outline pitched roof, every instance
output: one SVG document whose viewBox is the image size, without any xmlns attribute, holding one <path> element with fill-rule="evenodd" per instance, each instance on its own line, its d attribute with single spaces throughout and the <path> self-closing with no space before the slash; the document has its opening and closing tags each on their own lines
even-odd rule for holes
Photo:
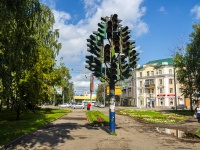
<svg viewBox="0 0 200 150">
<path fill-rule="evenodd" d="M 161 66 L 163 62 L 167 62 L 169 66 L 170 65 L 173 65 L 173 58 L 165 58 L 167 59 L 162 59 L 150 61 L 145 64 L 154 64 L 155 63 L 159 66 Z"/>
<path fill-rule="evenodd" d="M 163 62 L 167 62 L 169 66 L 170 65 L 173 65 L 173 58 L 164 58 L 166 59 L 162 59 L 150 61 L 145 64 L 144 65 L 147 65 L 156 64 L 157 67 L 163 66 L 164 65 Z M 143 67 L 143 65 L 140 67 L 136 69 L 142 69 Z"/>
</svg>

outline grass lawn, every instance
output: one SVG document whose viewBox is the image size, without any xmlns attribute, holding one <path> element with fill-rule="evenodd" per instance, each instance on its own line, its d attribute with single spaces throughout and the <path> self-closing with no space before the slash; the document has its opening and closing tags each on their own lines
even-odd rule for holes
<svg viewBox="0 0 200 150">
<path fill-rule="evenodd" d="M 187 117 L 182 115 L 180 115 L 173 113 L 162 113 L 158 111 L 152 110 L 142 110 L 144 111 L 140 110 L 121 110 L 119 113 L 119 114 L 128 115 L 132 117 L 134 117 L 145 122 L 155 123 L 159 123 L 170 124 L 176 123 L 187 119 Z"/>
<path fill-rule="evenodd" d="M 16 118 L 16 113 L 13 111 L 0 111 L 0 147 L 13 140 L 20 136 L 21 136 L 29 132 L 36 130 L 40 127 L 41 127 L 54 120 L 72 111 L 70 110 L 59 109 L 55 109 L 45 108 L 47 109 L 42 109 L 36 110 L 36 112 L 35 113 L 31 112 L 26 112 L 21 114 L 20 118 L 21 119 L 17 121 Z"/>
<path fill-rule="evenodd" d="M 136 118 L 145 122 L 148 122 L 158 124 L 160 123 L 165 124 L 175 124 L 182 121 L 186 120 L 188 117 L 186 116 L 191 116 L 195 113 L 188 110 L 171 110 L 167 112 L 161 112 L 153 110 L 119 110 L 121 111 L 117 112 L 118 114 L 127 115 L 131 117 L 132 117 Z M 200 135 L 200 129 L 195 133 L 198 135 Z"/>
<path fill-rule="evenodd" d="M 87 111 L 86 114 L 89 120 L 89 122 L 90 124 L 99 126 L 100 125 L 108 125 L 109 123 L 109 118 L 102 113 L 103 112 L 98 111 L 90 110 L 92 111 Z"/>
</svg>

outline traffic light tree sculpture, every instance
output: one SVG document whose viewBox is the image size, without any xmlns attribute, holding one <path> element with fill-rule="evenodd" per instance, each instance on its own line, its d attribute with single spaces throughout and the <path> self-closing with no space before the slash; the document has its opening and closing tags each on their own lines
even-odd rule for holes
<svg viewBox="0 0 200 150">
<path fill-rule="evenodd" d="M 106 80 L 109 84 L 110 90 L 110 105 L 109 109 L 110 113 L 110 133 L 115 135 L 115 85 L 118 81 L 126 79 L 130 76 L 130 71 L 136 68 L 137 61 L 139 60 L 138 55 L 139 55 L 134 48 L 135 48 L 135 41 L 129 39 L 131 38 L 130 33 L 128 26 L 124 26 L 124 27 L 120 24 L 121 20 L 119 19 L 117 13 L 108 17 L 101 17 L 102 22 L 98 24 L 98 28 L 99 27 L 97 31 L 93 32 L 94 35 L 90 35 L 89 39 L 87 39 L 88 43 L 88 50 L 92 55 L 85 57 L 87 58 L 86 63 L 89 64 L 85 66 L 92 72 L 92 74 L 96 77 L 102 80 L 102 79 Z M 107 40 L 106 44 L 104 46 L 104 40 Z M 101 65 L 104 64 L 104 67 Z"/>
</svg>

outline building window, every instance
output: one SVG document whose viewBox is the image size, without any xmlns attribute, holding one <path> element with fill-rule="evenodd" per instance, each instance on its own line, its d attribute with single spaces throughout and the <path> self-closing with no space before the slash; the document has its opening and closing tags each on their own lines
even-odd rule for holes
<svg viewBox="0 0 200 150">
<path fill-rule="evenodd" d="M 179 93 L 183 93 L 183 89 L 181 88 L 179 88 Z"/>
<path fill-rule="evenodd" d="M 154 93 L 154 89 L 152 89 L 152 93 Z"/>
<path fill-rule="evenodd" d="M 162 70 L 159 70 L 159 75 L 161 75 L 162 74 Z"/>
<path fill-rule="evenodd" d="M 140 94 L 142 94 L 142 89 L 140 89 Z"/>
<path fill-rule="evenodd" d="M 169 92 L 172 93 L 173 93 L 173 88 L 170 88 Z"/>
<path fill-rule="evenodd" d="M 162 88 L 160 88 L 159 91 L 159 93 L 162 93 Z"/>
<path fill-rule="evenodd" d="M 140 81 L 140 87 L 142 87 L 142 81 Z"/>
<path fill-rule="evenodd" d="M 147 71 L 147 76 L 149 76 L 149 71 Z"/>
<path fill-rule="evenodd" d="M 169 79 L 169 84 L 172 84 L 173 82 L 173 80 L 171 79 Z"/>
<path fill-rule="evenodd" d="M 159 84 L 162 84 L 162 79 L 159 79 Z"/>
<path fill-rule="evenodd" d="M 148 89 L 148 93 L 150 94 L 150 89 Z"/>
<path fill-rule="evenodd" d="M 140 77 L 142 77 L 142 72 L 140 72 Z"/>
<path fill-rule="evenodd" d="M 172 74 L 172 69 L 169 69 L 169 74 Z"/>
<path fill-rule="evenodd" d="M 170 106 L 171 106 L 175 105 L 172 103 L 174 103 L 173 98 L 170 98 Z"/>
<path fill-rule="evenodd" d="M 151 71 L 151 76 L 154 76 L 154 71 Z"/>
<path fill-rule="evenodd" d="M 163 98 L 161 98 L 160 101 L 160 106 L 163 106 L 164 102 L 163 104 Z"/>
</svg>

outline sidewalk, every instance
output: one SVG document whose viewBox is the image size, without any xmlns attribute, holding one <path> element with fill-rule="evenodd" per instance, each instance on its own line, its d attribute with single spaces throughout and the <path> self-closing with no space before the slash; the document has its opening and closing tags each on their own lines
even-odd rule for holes
<svg viewBox="0 0 200 150">
<path fill-rule="evenodd" d="M 116 124 L 117 122 L 116 131 L 117 136 L 113 136 L 109 134 L 109 127 L 93 127 L 87 124 L 88 123 L 85 114 L 85 110 L 73 110 L 73 112 L 54 121 L 43 128 L 29 134 L 16 141 L 7 148 L 7 150 L 44 150 L 156 150 L 154 149 L 161 150 L 186 149 L 190 149 L 195 150 L 199 149 L 200 143 L 198 142 L 186 142 L 179 140 L 177 140 L 173 137 L 162 134 L 155 132 L 155 127 L 150 128 L 126 116 L 116 115 Z"/>
</svg>

